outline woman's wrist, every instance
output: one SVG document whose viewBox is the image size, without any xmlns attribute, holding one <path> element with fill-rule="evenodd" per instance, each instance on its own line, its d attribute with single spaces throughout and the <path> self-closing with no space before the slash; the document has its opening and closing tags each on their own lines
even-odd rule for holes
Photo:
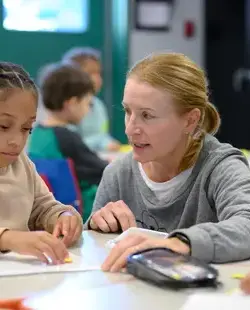
<svg viewBox="0 0 250 310">
<path fill-rule="evenodd" d="M 165 240 L 171 240 L 171 244 L 172 242 L 174 246 L 170 248 L 174 249 L 174 251 L 184 254 L 186 254 L 190 255 L 191 253 L 191 245 L 188 239 L 188 238 L 183 237 L 183 235 L 179 234 L 177 234 Z"/>
</svg>

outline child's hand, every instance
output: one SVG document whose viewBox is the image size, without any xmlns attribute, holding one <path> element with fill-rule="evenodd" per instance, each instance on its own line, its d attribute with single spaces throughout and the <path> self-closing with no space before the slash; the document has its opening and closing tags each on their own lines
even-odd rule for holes
<svg viewBox="0 0 250 310">
<path fill-rule="evenodd" d="M 56 264 L 63 263 L 65 259 L 69 256 L 68 252 L 63 242 L 57 238 L 48 233 L 44 231 L 28 232 L 12 231 L 10 230 L 3 233 L 0 239 L 1 245 L 1 250 L 8 250 L 13 251 L 17 253 L 27 255 L 31 255 L 36 257 L 40 260 L 46 263 Z"/>
<path fill-rule="evenodd" d="M 69 246 L 75 243 L 79 238 L 82 232 L 82 223 L 78 217 L 73 214 L 69 212 L 63 212 L 59 217 L 54 228 L 53 235 L 54 236 L 58 238 L 58 237 L 62 236 L 62 240 L 66 246 Z"/>
</svg>

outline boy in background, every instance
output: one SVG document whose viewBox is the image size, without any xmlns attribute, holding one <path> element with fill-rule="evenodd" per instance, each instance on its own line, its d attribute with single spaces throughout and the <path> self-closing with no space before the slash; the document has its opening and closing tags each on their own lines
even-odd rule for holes
<svg viewBox="0 0 250 310">
<path fill-rule="evenodd" d="M 120 147 L 120 143 L 112 137 L 109 133 L 109 122 L 107 112 L 105 105 L 98 97 L 94 96 L 92 99 L 90 111 L 88 113 L 76 128 L 77 131 L 81 136 L 83 140 L 92 150 L 100 152 L 103 151 L 107 151 L 114 152 L 119 151 Z M 73 63 L 77 65 L 84 72 L 88 73 L 94 85 L 95 95 L 100 91 L 102 84 L 100 53 L 96 50 L 92 48 L 87 47 L 85 48 L 77 47 L 71 49 L 64 55 L 62 59 L 63 63 Z"/>
<path fill-rule="evenodd" d="M 84 215 L 83 219 L 86 220 L 91 212 L 94 199 L 97 187 L 102 177 L 103 170 L 108 163 L 99 158 L 95 152 L 91 151 L 87 145 L 83 142 L 79 134 L 68 129 L 68 125 L 78 125 L 88 112 L 94 92 L 93 84 L 88 74 L 81 71 L 78 67 L 67 64 L 56 64 L 47 67 L 40 82 L 40 89 L 43 103 L 47 111 L 47 117 L 39 124 L 35 127 L 29 140 L 28 149 L 29 154 L 34 158 L 46 158 L 50 159 L 61 158 L 71 158 L 74 163 L 75 168 L 82 192 L 82 196 L 84 204 Z"/>
</svg>

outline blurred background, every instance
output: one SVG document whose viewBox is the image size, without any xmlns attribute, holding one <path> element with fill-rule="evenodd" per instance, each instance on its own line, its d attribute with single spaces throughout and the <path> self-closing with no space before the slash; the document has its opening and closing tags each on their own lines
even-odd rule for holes
<svg viewBox="0 0 250 310">
<path fill-rule="evenodd" d="M 210 86 L 211 100 L 218 108 L 222 118 L 222 127 L 217 137 L 223 142 L 229 142 L 240 148 L 250 149 L 250 99 L 250 0 L 109 0 L 1 0 L 0 5 L 0 60 L 21 64 L 32 76 L 36 81 L 39 70 L 45 65 L 49 63 L 60 61 L 64 53 L 71 48 L 77 46 L 89 46 L 99 50 L 101 54 L 104 84 L 99 95 L 106 105 L 110 119 L 110 128 L 112 135 L 122 143 L 126 143 L 124 132 L 123 112 L 121 108 L 122 95 L 126 72 L 131 65 L 148 54 L 155 51 L 170 51 L 181 52 L 190 57 L 206 70 Z M 39 118 L 43 118 L 43 111 L 40 107 Z"/>
</svg>

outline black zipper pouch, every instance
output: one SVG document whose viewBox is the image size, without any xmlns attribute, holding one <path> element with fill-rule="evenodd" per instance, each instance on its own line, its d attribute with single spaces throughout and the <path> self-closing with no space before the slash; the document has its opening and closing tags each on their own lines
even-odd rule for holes
<svg viewBox="0 0 250 310">
<path fill-rule="evenodd" d="M 160 286 L 165 286 L 177 289 L 181 288 L 200 287 L 210 286 L 211 287 L 215 287 L 219 284 L 218 280 L 218 271 L 214 268 L 204 262 L 190 256 L 177 253 L 165 248 L 154 248 L 135 253 L 127 258 L 127 271 L 136 277 Z"/>
</svg>

